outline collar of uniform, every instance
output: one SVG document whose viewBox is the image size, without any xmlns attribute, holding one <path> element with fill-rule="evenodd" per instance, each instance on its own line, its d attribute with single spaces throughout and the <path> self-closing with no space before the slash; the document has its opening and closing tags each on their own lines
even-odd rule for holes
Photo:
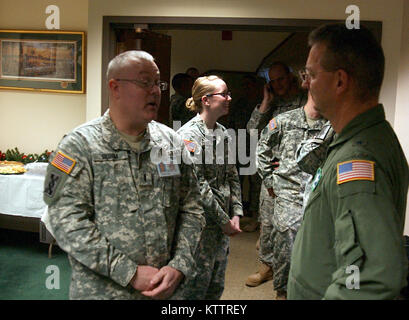
<svg viewBox="0 0 409 320">
<path fill-rule="evenodd" d="M 109 108 L 102 117 L 102 134 L 103 138 L 113 150 L 126 150 L 130 152 L 131 148 L 127 142 L 122 138 L 109 115 Z M 149 125 L 146 130 L 145 134 L 141 142 L 141 152 L 148 150 L 152 147 L 151 144 L 150 138 Z"/>
<path fill-rule="evenodd" d="M 331 143 L 330 147 L 333 147 L 348 140 L 361 131 L 365 129 L 373 126 L 385 120 L 385 114 L 383 104 L 379 104 L 375 107 L 374 107 L 359 115 L 349 122 L 339 134 L 335 140 Z"/>
</svg>

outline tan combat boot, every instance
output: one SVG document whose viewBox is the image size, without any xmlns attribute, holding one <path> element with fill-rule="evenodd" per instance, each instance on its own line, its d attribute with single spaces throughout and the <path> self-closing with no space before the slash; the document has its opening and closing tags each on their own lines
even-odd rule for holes
<svg viewBox="0 0 409 320">
<path fill-rule="evenodd" d="M 255 287 L 265 282 L 273 279 L 273 273 L 271 267 L 264 263 L 262 263 L 258 272 L 249 276 L 246 281 L 246 285 L 251 287 Z"/>
</svg>

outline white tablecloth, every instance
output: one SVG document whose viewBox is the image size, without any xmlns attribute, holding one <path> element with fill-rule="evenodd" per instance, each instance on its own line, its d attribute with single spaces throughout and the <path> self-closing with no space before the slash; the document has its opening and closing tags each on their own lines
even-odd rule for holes
<svg viewBox="0 0 409 320">
<path fill-rule="evenodd" d="M 41 218 L 46 209 L 46 205 L 43 200 L 43 194 L 45 175 L 39 174 L 32 174 L 28 173 L 17 175 L 0 175 L 0 213 L 4 214 L 28 217 L 34 217 Z"/>
</svg>

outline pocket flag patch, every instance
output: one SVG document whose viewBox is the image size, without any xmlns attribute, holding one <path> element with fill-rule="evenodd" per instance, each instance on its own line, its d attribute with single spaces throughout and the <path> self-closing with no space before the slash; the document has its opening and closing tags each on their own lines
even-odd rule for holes
<svg viewBox="0 0 409 320">
<path fill-rule="evenodd" d="M 55 156 L 51 164 L 62 171 L 68 174 L 71 172 L 74 167 L 76 163 L 77 162 L 73 159 L 65 155 L 61 152 L 59 151 Z"/>
<path fill-rule="evenodd" d="M 193 142 L 189 140 L 184 139 L 184 143 L 189 152 L 190 152 L 194 153 L 196 148 L 196 144 Z"/>
<path fill-rule="evenodd" d="M 277 123 L 275 119 L 276 118 L 274 118 L 270 120 L 269 125 L 269 129 L 272 130 L 273 130 L 277 128 Z"/>
<path fill-rule="evenodd" d="M 344 162 L 337 164 L 337 184 L 341 184 L 347 182 L 357 180 L 368 180 L 373 181 L 375 180 L 374 165 L 375 164 L 373 161 L 363 160 L 353 160 Z"/>
</svg>

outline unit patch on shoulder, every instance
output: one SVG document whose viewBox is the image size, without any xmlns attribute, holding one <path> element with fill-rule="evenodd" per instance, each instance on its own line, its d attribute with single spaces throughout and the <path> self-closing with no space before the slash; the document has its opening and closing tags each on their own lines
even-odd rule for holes
<svg viewBox="0 0 409 320">
<path fill-rule="evenodd" d="M 62 152 L 58 151 L 58 152 L 55 156 L 51 164 L 60 170 L 68 174 L 71 172 L 74 167 L 76 163 L 77 162 L 73 159 L 63 154 Z"/>
<path fill-rule="evenodd" d="M 273 119 L 271 119 L 268 126 L 269 126 L 269 130 L 273 130 L 277 128 L 277 123 L 274 117 Z"/>
<path fill-rule="evenodd" d="M 340 184 L 356 180 L 366 180 L 375 181 L 374 162 L 366 160 L 353 160 L 344 162 L 337 164 L 337 184 Z"/>
<path fill-rule="evenodd" d="M 185 139 L 184 138 L 184 143 L 189 152 L 190 152 L 194 153 L 196 148 L 196 144 L 193 142 L 189 140 Z"/>
</svg>

